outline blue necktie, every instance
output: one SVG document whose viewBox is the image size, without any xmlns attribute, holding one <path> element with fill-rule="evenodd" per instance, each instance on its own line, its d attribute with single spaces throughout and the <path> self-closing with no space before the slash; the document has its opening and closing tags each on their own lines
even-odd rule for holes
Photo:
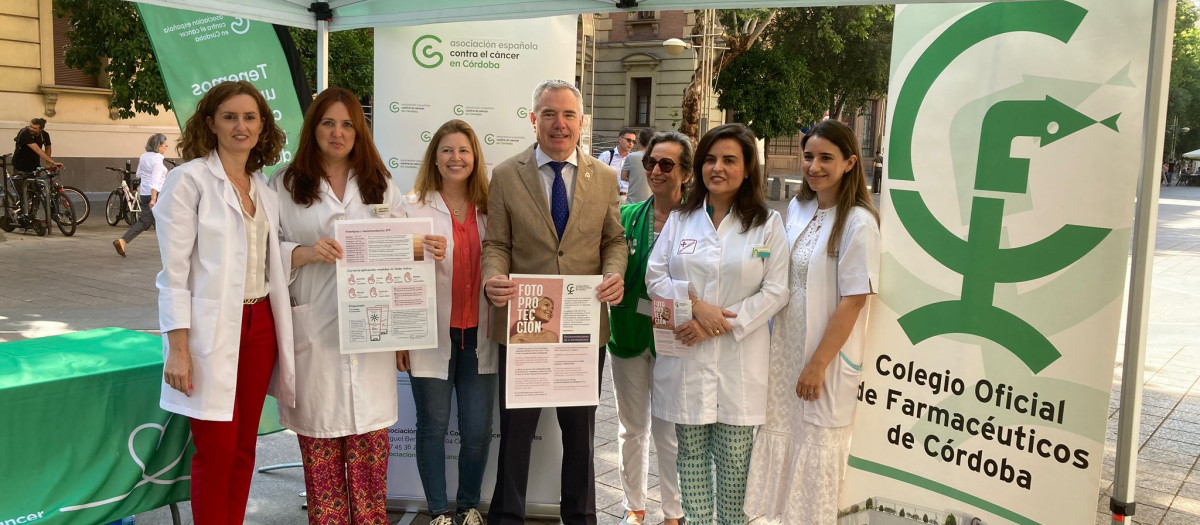
<svg viewBox="0 0 1200 525">
<path fill-rule="evenodd" d="M 551 215 L 557 231 L 558 238 L 561 239 L 565 230 L 569 215 L 566 187 L 562 174 L 563 167 L 569 163 L 563 161 L 550 161 L 548 164 L 554 172 L 555 177 L 552 185 L 551 204 Z"/>
</svg>

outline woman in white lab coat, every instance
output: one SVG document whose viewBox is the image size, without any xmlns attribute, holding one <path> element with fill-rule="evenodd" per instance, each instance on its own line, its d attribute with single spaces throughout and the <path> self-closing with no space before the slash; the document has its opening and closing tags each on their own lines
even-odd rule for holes
<svg viewBox="0 0 1200 525">
<path fill-rule="evenodd" d="M 437 350 L 411 351 L 411 386 L 416 409 L 416 460 L 433 525 L 484 525 L 478 509 L 482 480 L 487 463 L 492 435 L 492 417 L 497 389 L 497 346 L 487 335 L 488 305 L 481 290 L 481 242 L 486 226 L 488 191 L 486 164 L 475 132 L 466 122 L 456 119 L 444 123 L 434 134 L 424 156 L 414 188 L 403 206 L 408 217 L 432 217 L 434 233 L 450 240 L 445 259 L 436 268 L 439 344 Z M 457 517 L 451 517 L 446 491 L 445 439 L 449 424 L 452 391 L 456 394 L 460 443 L 458 462 Z"/>
<path fill-rule="evenodd" d="M 787 303 L 787 260 L 780 256 L 786 249 L 785 233 L 779 213 L 766 208 L 754 134 L 742 124 L 725 124 L 706 133 L 697 147 L 692 190 L 688 202 L 669 216 L 647 264 L 646 278 L 649 296 L 692 301 L 693 320 L 675 330 L 677 339 L 695 350 L 693 358 L 659 355 L 655 364 L 652 406 L 653 416 L 676 423 L 680 491 L 687 523 L 711 523 L 715 500 L 718 524 L 744 524 L 743 501 L 755 426 L 765 421 L 769 343 L 768 320 Z M 716 491 L 711 480 L 714 464 L 716 468 Z"/>
<path fill-rule="evenodd" d="M 386 479 L 389 450 L 388 428 L 397 421 L 396 352 L 374 352 L 342 355 L 339 349 L 338 307 L 335 263 L 343 254 L 340 244 L 334 239 L 336 221 L 401 216 L 401 197 L 373 143 L 362 107 L 351 91 L 331 86 L 316 97 L 306 113 L 294 161 L 273 178 L 272 185 L 281 194 L 280 215 L 284 252 L 289 254 L 295 280 L 291 284 L 296 347 L 296 407 L 280 406 L 280 423 L 297 433 L 303 461 L 309 522 L 314 524 L 335 523 L 386 524 Z M 427 237 L 426 248 L 436 256 L 440 251 L 437 239 Z"/>
<path fill-rule="evenodd" d="M 802 138 L 804 187 L 789 205 L 786 224 L 790 255 L 790 304 L 776 318 L 771 357 L 767 420 L 756 437 L 751 467 L 746 513 L 786 523 L 836 523 L 838 494 L 847 457 L 864 348 L 869 296 L 878 290 L 879 248 L 878 218 L 857 153 L 861 150 L 852 130 L 837 120 L 825 120 Z"/>
<path fill-rule="evenodd" d="M 260 168 L 278 161 L 284 142 L 284 133 L 275 123 L 265 99 L 251 83 L 223 82 L 206 93 L 185 125 L 179 146 L 184 163 L 168 178 L 154 208 L 163 269 L 158 275 L 160 328 L 165 337 L 164 382 L 160 402 L 163 409 L 189 417 L 196 450 L 192 461 L 191 498 L 194 521 L 206 524 L 243 524 L 255 454 L 256 435 L 265 395 L 269 392 L 283 405 L 295 405 L 291 318 L 288 309 L 287 271 L 279 248 L 277 194 L 268 187 Z"/>
</svg>

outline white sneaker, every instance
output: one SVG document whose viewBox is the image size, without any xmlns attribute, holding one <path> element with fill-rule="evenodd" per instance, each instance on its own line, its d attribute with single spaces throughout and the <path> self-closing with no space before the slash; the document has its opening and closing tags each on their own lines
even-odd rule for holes
<svg viewBox="0 0 1200 525">
<path fill-rule="evenodd" d="M 454 525 L 453 520 L 450 515 L 443 514 L 435 517 L 433 519 L 430 523 L 430 525 Z"/>
<path fill-rule="evenodd" d="M 481 514 L 474 508 L 470 508 L 465 511 L 458 513 L 457 517 L 459 525 L 484 525 L 485 523 Z"/>
</svg>

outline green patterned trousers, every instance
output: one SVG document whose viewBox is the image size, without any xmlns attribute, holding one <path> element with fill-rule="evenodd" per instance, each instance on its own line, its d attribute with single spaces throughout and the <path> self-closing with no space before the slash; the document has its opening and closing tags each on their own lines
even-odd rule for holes
<svg viewBox="0 0 1200 525">
<path fill-rule="evenodd" d="M 677 463 L 680 481 L 681 499 L 687 523 L 697 525 L 713 522 L 714 498 L 718 525 L 745 525 L 748 518 L 743 511 L 743 506 L 751 454 L 754 438 L 754 426 L 740 426 L 718 423 L 705 425 L 691 425 L 675 424 L 679 443 Z M 714 493 L 714 466 L 716 489 Z"/>
</svg>

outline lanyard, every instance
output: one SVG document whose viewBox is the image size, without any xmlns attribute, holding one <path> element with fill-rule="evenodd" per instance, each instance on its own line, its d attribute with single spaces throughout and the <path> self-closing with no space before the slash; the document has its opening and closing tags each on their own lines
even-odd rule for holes
<svg viewBox="0 0 1200 525">
<path fill-rule="evenodd" d="M 649 199 L 642 204 L 642 209 L 634 215 L 633 220 L 630 227 L 625 230 L 628 247 L 630 256 L 637 256 L 638 252 L 638 239 L 634 237 L 632 232 L 637 230 L 638 225 L 644 217 L 650 216 L 653 212 L 653 206 L 654 196 L 652 195 Z M 657 237 L 653 235 L 653 225 L 652 225 L 649 233 L 650 243 L 646 250 L 646 254 L 652 251 L 657 241 Z"/>
</svg>

